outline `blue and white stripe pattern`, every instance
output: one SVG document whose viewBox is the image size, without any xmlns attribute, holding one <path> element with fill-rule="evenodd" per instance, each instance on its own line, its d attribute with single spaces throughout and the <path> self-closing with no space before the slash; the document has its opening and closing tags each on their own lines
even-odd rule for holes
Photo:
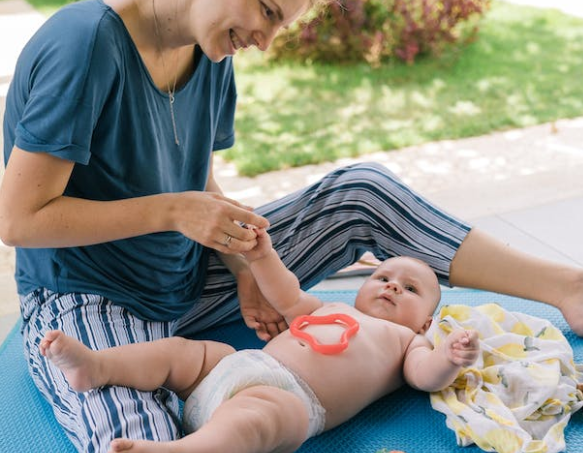
<svg viewBox="0 0 583 453">
<path fill-rule="evenodd" d="M 23 333 L 30 372 L 37 386 L 54 407 L 55 415 L 80 452 L 107 452 L 111 439 L 122 436 L 136 439 L 171 440 L 181 435 L 177 397 L 162 389 L 155 392 L 143 392 L 117 387 L 107 387 L 80 394 L 70 390 L 61 373 L 38 353 L 38 344 L 47 330 L 59 329 L 80 340 L 92 349 L 101 349 L 117 345 L 152 340 L 176 334 L 189 336 L 204 329 L 238 318 L 239 314 L 235 279 L 212 252 L 204 292 L 198 300 L 193 300 L 193 309 L 176 323 L 141 321 L 126 310 L 99 296 L 76 294 L 57 294 L 42 289 L 20 298 L 24 320 Z M 297 275 L 303 288 L 307 289 L 333 273 L 354 262 L 366 251 L 372 251 L 379 260 L 403 254 L 425 260 L 436 272 L 443 284 L 448 282 L 450 262 L 471 227 L 437 209 L 402 183 L 383 166 L 371 163 L 346 167 L 333 172 L 314 185 L 258 209 L 271 222 L 270 233 L 274 246 L 289 269 Z"/>
<path fill-rule="evenodd" d="M 403 183 L 384 166 L 372 162 L 338 169 L 313 185 L 257 209 L 258 213 L 268 218 L 271 224 L 269 231 L 274 247 L 285 264 L 299 279 L 303 289 L 308 289 L 335 272 L 353 263 L 366 251 L 371 251 L 380 260 L 395 256 L 412 256 L 427 262 L 435 271 L 442 283 L 448 284 L 450 263 L 456 251 L 470 229 L 468 225 L 438 209 Z M 186 336 L 238 316 L 238 302 L 236 298 L 236 282 L 215 255 L 211 253 L 205 289 L 202 297 L 178 323 L 178 334 Z"/>
<path fill-rule="evenodd" d="M 168 440 L 175 439 L 179 433 L 179 406 L 177 397 L 163 388 L 155 392 L 142 392 L 123 387 L 105 387 L 95 391 L 80 393 L 71 390 L 60 371 L 39 353 L 38 344 L 47 330 L 57 329 L 77 338 L 92 349 L 102 349 L 115 345 L 147 341 L 170 336 L 171 327 L 168 323 L 146 322 L 138 319 L 122 308 L 99 296 L 74 294 L 59 294 L 44 290 L 38 290 L 21 298 L 21 309 L 24 321 L 23 332 L 25 351 L 28 356 L 28 367 L 33 380 L 45 398 L 52 403 L 55 416 L 79 452 L 108 452 L 110 440 L 117 437 L 142 438 Z"/>
</svg>

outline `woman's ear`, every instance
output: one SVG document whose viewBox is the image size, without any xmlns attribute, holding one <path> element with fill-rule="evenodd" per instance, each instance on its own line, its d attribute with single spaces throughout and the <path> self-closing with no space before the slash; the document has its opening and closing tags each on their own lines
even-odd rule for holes
<svg viewBox="0 0 583 453">
<path fill-rule="evenodd" d="M 428 317 L 426 321 L 419 331 L 416 333 L 421 334 L 425 334 L 431 325 L 433 320 L 432 316 Z"/>
</svg>

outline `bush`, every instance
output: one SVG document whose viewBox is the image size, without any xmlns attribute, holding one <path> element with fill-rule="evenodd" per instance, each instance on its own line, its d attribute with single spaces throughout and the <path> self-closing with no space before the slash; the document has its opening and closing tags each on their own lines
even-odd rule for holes
<svg viewBox="0 0 583 453">
<path fill-rule="evenodd" d="M 352 63 L 365 61 L 374 66 L 395 56 L 411 65 L 418 56 L 426 54 L 437 55 L 448 45 L 455 43 L 466 43 L 474 38 L 478 30 L 478 20 L 489 8 L 491 0 L 338 0 L 329 4 L 324 11 L 314 15 L 284 31 L 274 42 L 271 48 L 270 57 L 277 60 L 287 59 L 331 63 Z"/>
</svg>

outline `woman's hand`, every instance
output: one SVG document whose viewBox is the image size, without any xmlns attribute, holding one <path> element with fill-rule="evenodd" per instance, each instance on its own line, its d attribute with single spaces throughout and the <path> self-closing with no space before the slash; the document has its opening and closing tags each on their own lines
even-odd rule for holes
<svg viewBox="0 0 583 453">
<path fill-rule="evenodd" d="M 262 340 L 267 342 L 288 328 L 283 316 L 272 307 L 262 294 L 253 276 L 250 271 L 246 270 L 238 275 L 237 281 L 238 285 L 238 295 L 242 316 L 248 328 L 255 329 L 257 336 Z"/>
<path fill-rule="evenodd" d="M 243 205 L 216 192 L 196 192 L 192 191 L 178 194 L 179 198 L 172 211 L 174 229 L 197 242 L 225 254 L 234 254 L 248 251 L 255 247 L 257 243 L 255 230 L 244 227 L 244 225 L 253 225 L 259 228 L 267 228 L 269 224 L 267 219 L 252 212 L 252 208 Z"/>
</svg>

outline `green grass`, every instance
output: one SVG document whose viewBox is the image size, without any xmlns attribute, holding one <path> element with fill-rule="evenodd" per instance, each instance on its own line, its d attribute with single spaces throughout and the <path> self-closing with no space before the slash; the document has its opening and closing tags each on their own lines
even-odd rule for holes
<svg viewBox="0 0 583 453">
<path fill-rule="evenodd" d="M 234 162 L 241 174 L 252 175 L 271 170 L 320 162 L 382 150 L 390 150 L 435 140 L 460 138 L 485 134 L 497 130 L 527 126 L 583 114 L 583 21 L 554 12 L 496 3 L 482 24 L 478 40 L 465 48 L 450 52 L 439 59 L 424 59 L 411 66 L 395 63 L 373 70 L 365 65 L 353 67 L 290 64 L 266 66 L 256 54 L 246 54 L 237 59 L 237 77 L 240 102 L 237 119 L 237 144 L 223 154 Z"/>
<path fill-rule="evenodd" d="M 267 63 L 259 52 L 250 51 L 236 57 L 239 104 L 236 120 L 237 140 L 234 148 L 221 153 L 225 158 L 234 162 L 242 175 L 253 175 L 272 170 L 321 162 L 383 150 L 391 150 L 435 140 L 460 138 L 485 134 L 498 130 L 527 126 L 583 114 L 583 21 L 552 11 L 513 5 L 496 1 L 482 23 L 478 39 L 470 45 L 450 51 L 438 59 L 423 59 L 410 66 L 395 62 L 373 69 L 367 66 L 338 66 Z M 29 0 L 34 4 L 57 4 L 64 0 Z"/>
<path fill-rule="evenodd" d="M 54 13 L 58 9 L 66 4 L 71 3 L 76 0 L 26 0 L 29 4 L 42 13 L 48 16 Z"/>
</svg>

